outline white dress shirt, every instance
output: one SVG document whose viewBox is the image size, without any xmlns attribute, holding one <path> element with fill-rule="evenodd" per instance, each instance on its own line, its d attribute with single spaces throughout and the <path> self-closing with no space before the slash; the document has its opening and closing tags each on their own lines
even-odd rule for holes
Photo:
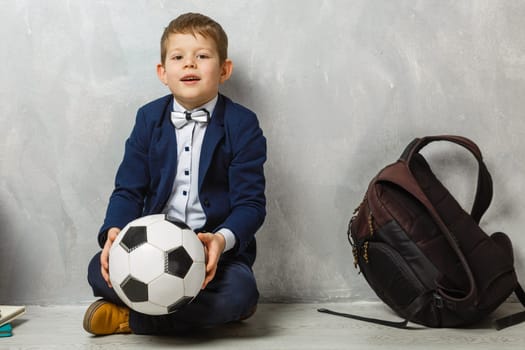
<svg viewBox="0 0 525 350">
<path fill-rule="evenodd" d="M 172 193 L 163 211 L 166 215 L 168 220 L 183 222 L 193 230 L 200 228 L 205 224 L 206 217 L 198 196 L 199 163 L 202 144 L 207 127 L 207 123 L 201 123 L 190 120 L 187 124 L 178 129 L 174 128 L 176 133 L 177 143 L 177 168 Z M 236 242 L 235 236 L 231 230 L 223 227 L 218 232 L 224 236 L 226 242 L 225 251 L 233 248 Z M 211 118 L 219 96 L 217 96 L 207 103 L 189 112 L 204 108 L 209 112 Z M 173 106 L 173 111 L 182 112 L 187 111 L 174 99 Z"/>
</svg>

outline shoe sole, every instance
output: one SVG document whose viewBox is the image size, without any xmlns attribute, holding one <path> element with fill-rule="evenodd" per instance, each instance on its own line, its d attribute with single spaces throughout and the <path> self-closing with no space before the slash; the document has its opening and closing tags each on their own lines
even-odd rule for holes
<svg viewBox="0 0 525 350">
<path fill-rule="evenodd" d="M 107 303 L 107 301 L 103 300 L 98 300 L 90 305 L 86 311 L 83 321 L 83 327 L 85 331 L 89 333 L 94 334 L 91 328 L 91 321 L 93 314 L 97 311 L 99 307 Z"/>
</svg>

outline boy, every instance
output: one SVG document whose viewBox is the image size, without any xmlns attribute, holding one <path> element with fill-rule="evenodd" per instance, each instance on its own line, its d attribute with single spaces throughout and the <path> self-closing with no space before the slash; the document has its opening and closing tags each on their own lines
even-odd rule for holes
<svg viewBox="0 0 525 350">
<path fill-rule="evenodd" d="M 86 331 L 96 335 L 119 333 L 154 334 L 170 334 L 245 319 L 254 313 L 259 295 L 252 269 L 256 254 L 255 233 L 263 223 L 265 215 L 265 181 L 263 167 L 266 157 L 266 142 L 254 113 L 218 93 L 219 85 L 230 77 L 233 66 L 227 55 L 227 37 L 221 26 L 211 19 L 201 14 L 188 13 L 175 18 L 165 30 L 161 39 L 161 62 L 157 66 L 158 77 L 170 89 L 171 94 L 149 103 L 138 110 L 135 126 L 126 144 L 124 157 L 116 176 L 116 185 L 109 202 L 104 223 L 98 236 L 99 245 L 103 248 L 91 261 L 88 270 L 88 279 L 95 296 L 103 297 L 87 309 L 83 324 Z M 108 251 L 122 227 L 137 217 L 164 212 L 169 220 L 184 222 L 194 230 L 204 245 L 206 254 L 206 275 L 202 289 L 194 301 L 174 313 L 161 316 L 151 316 L 138 313 L 125 307 L 111 287 L 108 272 Z"/>
</svg>

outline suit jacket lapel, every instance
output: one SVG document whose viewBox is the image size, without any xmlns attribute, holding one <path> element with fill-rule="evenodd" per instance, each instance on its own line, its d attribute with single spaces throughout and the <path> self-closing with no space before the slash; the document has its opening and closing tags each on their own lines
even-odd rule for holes
<svg viewBox="0 0 525 350">
<path fill-rule="evenodd" d="M 151 181 L 158 181 L 158 193 L 159 199 L 155 205 L 155 210 L 158 210 L 165 205 L 171 193 L 175 177 L 177 160 L 177 142 L 176 135 L 173 124 L 171 122 L 171 113 L 173 106 L 173 98 L 171 98 L 162 111 L 163 115 L 158 125 L 156 125 L 153 135 L 152 145 L 155 151 L 153 152 L 151 161 L 153 166 L 157 166 L 159 177 Z"/>
<path fill-rule="evenodd" d="M 173 125 L 171 122 L 171 113 L 173 106 L 173 97 L 163 110 L 163 116 L 159 124 L 156 128 L 154 136 L 155 137 L 154 144 L 156 150 L 155 155 L 159 157 L 167 157 L 163 161 L 163 168 L 172 169 L 176 169 L 177 157 L 177 143 L 175 130 Z"/>
<path fill-rule="evenodd" d="M 225 100 L 223 96 L 219 94 L 219 97 L 210 122 L 207 127 L 202 146 L 201 151 L 199 167 L 199 192 L 202 187 L 203 181 L 211 163 L 215 148 L 224 135 L 224 120 Z"/>
</svg>

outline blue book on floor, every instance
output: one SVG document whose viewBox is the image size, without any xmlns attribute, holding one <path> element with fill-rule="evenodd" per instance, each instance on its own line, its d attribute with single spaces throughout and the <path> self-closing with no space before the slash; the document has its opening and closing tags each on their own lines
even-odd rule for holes
<svg viewBox="0 0 525 350">
<path fill-rule="evenodd" d="M 0 337 L 7 337 L 12 336 L 12 328 L 10 323 L 8 323 L 0 327 Z"/>
</svg>

